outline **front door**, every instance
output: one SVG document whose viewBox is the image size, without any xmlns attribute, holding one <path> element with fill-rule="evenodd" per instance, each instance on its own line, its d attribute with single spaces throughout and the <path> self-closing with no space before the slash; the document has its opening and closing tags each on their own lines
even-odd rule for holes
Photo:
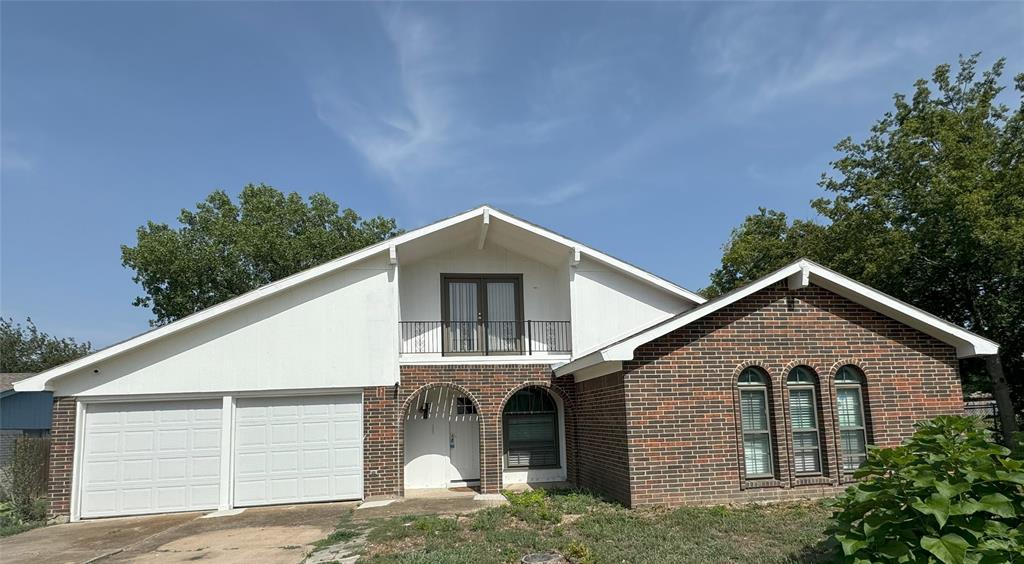
<svg viewBox="0 0 1024 564">
<path fill-rule="evenodd" d="M 479 421 L 475 407 L 469 399 L 464 397 L 456 397 L 456 412 L 449 420 L 449 447 L 448 468 L 447 472 L 449 485 L 463 485 L 476 482 L 480 480 L 479 455 Z"/>
</svg>

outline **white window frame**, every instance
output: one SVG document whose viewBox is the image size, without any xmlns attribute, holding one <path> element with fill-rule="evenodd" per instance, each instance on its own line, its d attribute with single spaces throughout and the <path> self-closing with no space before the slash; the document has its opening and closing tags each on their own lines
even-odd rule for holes
<svg viewBox="0 0 1024 564">
<path fill-rule="evenodd" d="M 763 372 L 754 368 L 762 380 L 762 383 L 750 383 L 738 382 L 740 406 L 740 432 L 743 445 L 743 463 L 742 468 L 746 479 L 770 479 L 775 477 L 774 454 L 773 450 L 772 425 L 770 397 L 766 381 L 769 377 Z M 752 474 L 747 471 L 746 437 L 750 435 L 766 435 L 768 439 L 768 466 L 770 470 L 766 473 Z M 764 399 L 765 431 L 749 431 L 744 428 L 742 403 L 744 393 L 761 393 Z M 743 373 L 739 375 L 742 379 Z M 745 369 L 744 372 L 751 369 Z"/>
<path fill-rule="evenodd" d="M 796 476 L 819 476 L 823 474 L 823 462 L 820 431 L 817 394 L 816 385 L 812 383 L 800 383 L 786 384 L 789 391 L 790 413 L 793 413 L 792 393 L 795 389 L 797 391 L 810 390 L 811 402 L 812 418 L 814 425 L 813 429 L 803 429 L 797 430 L 793 425 L 792 417 L 790 417 L 790 423 L 791 439 L 793 442 L 793 471 Z M 814 433 L 816 440 L 816 446 L 813 450 L 817 453 L 818 468 L 816 471 L 802 472 L 796 470 L 796 452 L 807 452 L 813 449 L 805 448 L 797 449 L 796 446 L 795 436 L 797 432 L 806 434 Z"/>
<path fill-rule="evenodd" d="M 837 373 L 836 389 L 837 425 L 839 433 L 838 447 L 840 455 L 840 469 L 845 474 L 851 474 L 866 460 L 868 443 L 867 428 L 867 421 L 864 409 L 864 397 L 863 393 L 864 377 L 856 368 L 850 366 L 857 378 L 858 382 L 838 381 L 838 375 L 848 367 L 844 365 Z M 856 427 L 843 427 L 838 409 L 839 393 L 843 389 L 856 390 L 861 425 Z M 861 457 L 860 461 L 855 468 L 848 468 L 846 464 L 847 453 L 843 452 L 842 435 L 843 431 L 859 431 L 863 439 L 864 449 L 863 453 L 856 453 L 856 456 Z"/>
</svg>

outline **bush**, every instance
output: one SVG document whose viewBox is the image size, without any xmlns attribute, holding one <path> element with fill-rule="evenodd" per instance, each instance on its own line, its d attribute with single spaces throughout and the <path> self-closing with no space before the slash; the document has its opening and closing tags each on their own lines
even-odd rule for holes
<svg viewBox="0 0 1024 564">
<path fill-rule="evenodd" d="M 45 498 L 48 474 L 50 440 L 46 438 L 32 437 L 20 437 L 15 442 L 10 464 L 4 470 L 4 480 L 8 488 L 10 517 L 26 522 L 43 520 L 46 516 Z"/>
<path fill-rule="evenodd" d="M 534 524 L 546 522 L 551 523 L 557 523 L 561 520 L 562 514 L 553 504 L 549 498 L 548 492 L 542 489 L 520 492 L 504 491 L 503 494 L 509 502 L 509 511 L 511 515 L 525 522 Z"/>
<path fill-rule="evenodd" d="M 991 433 L 982 427 L 975 418 L 944 416 L 917 425 L 917 430 L 904 446 L 882 449 L 870 449 L 866 462 L 854 474 L 860 481 L 836 501 L 835 526 L 831 530 L 849 562 L 942 562 L 948 564 L 1002 562 L 1017 562 L 1024 559 L 1024 533 L 1021 526 L 1024 513 L 1024 461 L 1010 456 L 1009 450 L 992 442 Z"/>
</svg>

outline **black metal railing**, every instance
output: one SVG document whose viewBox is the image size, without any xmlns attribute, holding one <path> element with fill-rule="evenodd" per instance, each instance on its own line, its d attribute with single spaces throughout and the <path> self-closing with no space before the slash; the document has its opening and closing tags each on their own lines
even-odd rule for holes
<svg viewBox="0 0 1024 564">
<path fill-rule="evenodd" d="M 400 321 L 401 344 L 400 349 L 401 354 L 438 353 L 449 355 L 510 355 L 571 354 L 571 325 L 569 321 L 528 321 L 483 321 L 479 322 L 439 321 Z"/>
</svg>

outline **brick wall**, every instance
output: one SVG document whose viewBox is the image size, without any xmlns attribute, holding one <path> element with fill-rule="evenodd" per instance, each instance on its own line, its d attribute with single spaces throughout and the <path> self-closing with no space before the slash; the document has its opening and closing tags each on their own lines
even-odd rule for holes
<svg viewBox="0 0 1024 564">
<path fill-rule="evenodd" d="M 408 404 L 417 392 L 428 386 L 446 385 L 461 390 L 476 403 L 481 425 L 480 450 L 481 492 L 498 493 L 502 487 L 502 442 L 501 413 L 505 402 L 516 390 L 533 385 L 545 387 L 560 397 L 565 407 L 566 470 L 568 480 L 576 481 L 576 440 L 575 387 L 572 377 L 554 378 L 548 365 L 405 365 L 401 367 L 401 383 L 397 391 L 394 387 L 364 388 L 364 422 L 366 439 L 364 445 L 365 489 L 367 496 L 401 496 L 404 489 L 404 418 Z"/>
<path fill-rule="evenodd" d="M 577 486 L 616 499 L 628 505 L 630 501 L 630 485 L 627 442 L 625 398 L 625 388 L 622 373 L 616 373 L 576 383 L 579 469 Z"/>
<path fill-rule="evenodd" d="M 844 364 L 856 364 L 866 375 L 865 397 L 869 442 L 884 446 L 897 445 L 912 432 L 912 423 L 941 414 L 962 412 L 961 391 L 955 349 L 917 331 L 816 286 L 790 292 L 782 282 L 739 301 L 707 317 L 639 348 L 633 360 L 624 364 L 625 402 L 629 419 L 628 438 L 632 505 L 699 504 L 822 496 L 838 492 L 843 481 L 836 444 L 838 422 L 834 408 L 834 374 Z M 743 367 L 760 366 L 770 377 L 770 396 L 775 478 L 764 480 L 742 480 L 742 444 L 739 432 L 736 379 Z M 826 470 L 820 478 L 798 478 L 792 474 L 786 383 L 789 369 L 802 364 L 814 369 L 819 379 L 821 433 Z"/>
<path fill-rule="evenodd" d="M 51 436 L 48 493 L 48 512 L 51 517 L 70 515 L 71 484 L 74 453 L 75 423 L 76 417 L 76 401 L 74 397 L 54 397 L 53 416 L 51 430 Z"/>
</svg>

